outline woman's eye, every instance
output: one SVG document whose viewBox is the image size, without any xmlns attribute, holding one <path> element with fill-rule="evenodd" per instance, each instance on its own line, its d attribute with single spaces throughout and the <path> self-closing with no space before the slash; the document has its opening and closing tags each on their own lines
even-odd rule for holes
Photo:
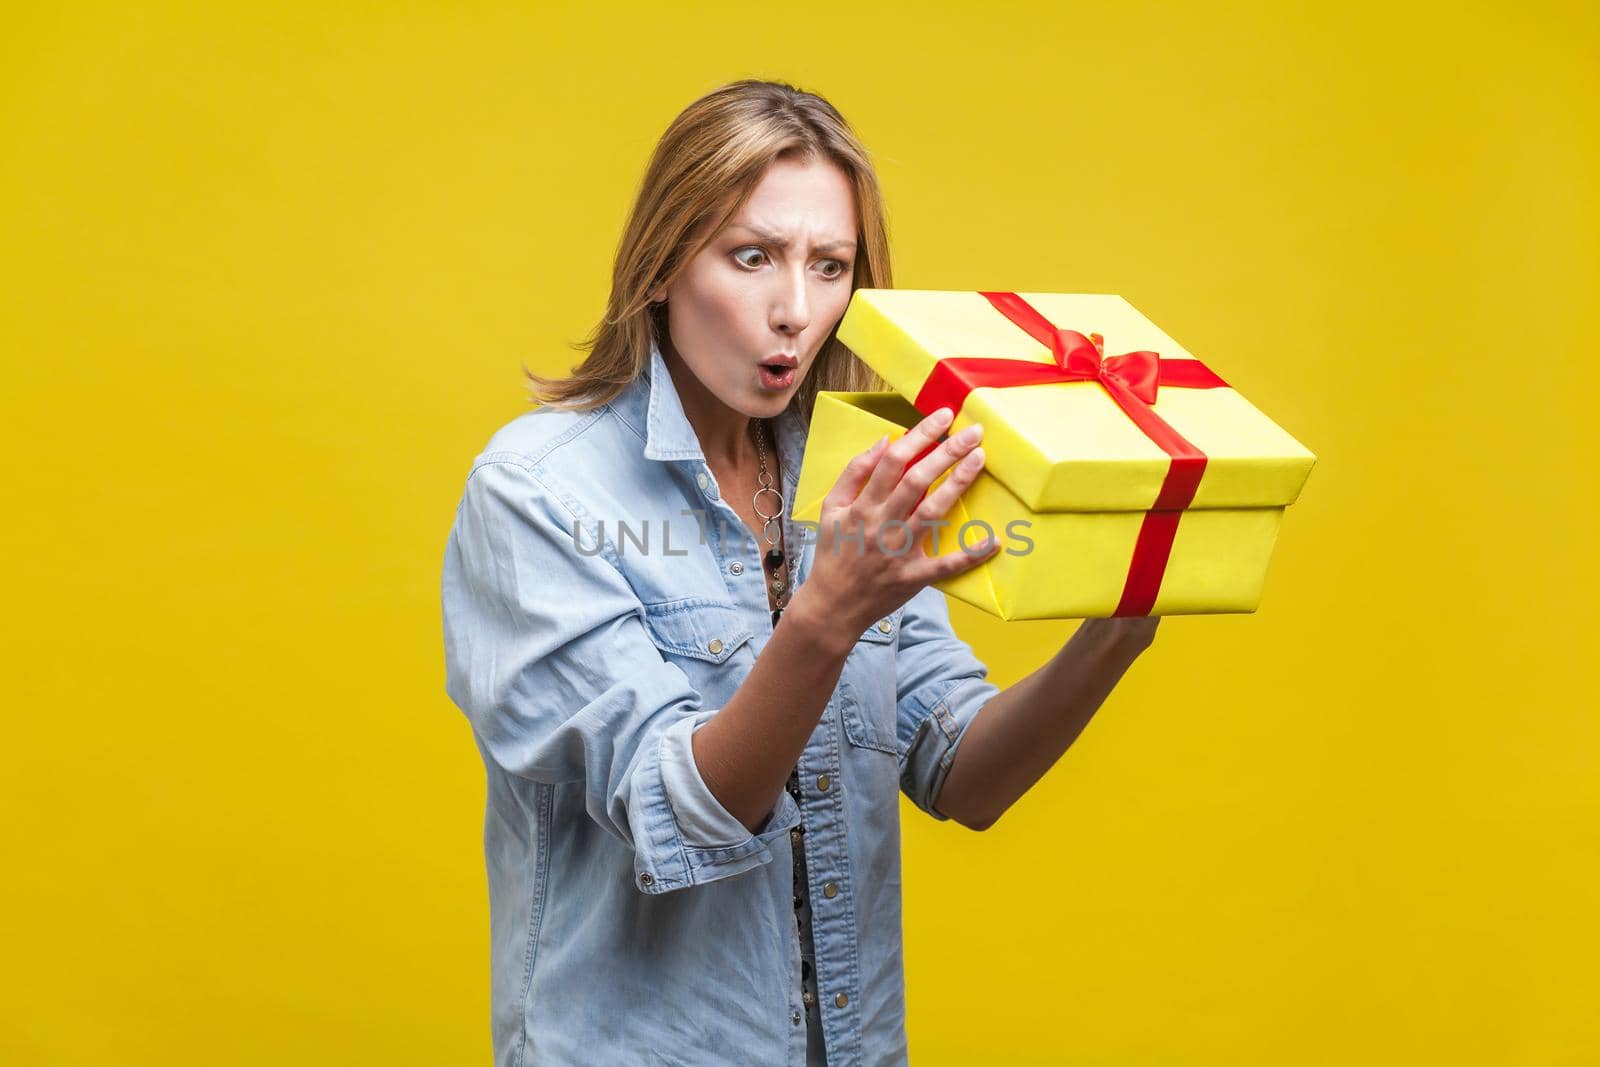
<svg viewBox="0 0 1600 1067">
<path fill-rule="evenodd" d="M 748 269 L 757 269 L 767 260 L 766 252 L 757 246 L 749 246 L 732 252 L 733 258 L 742 266 Z M 848 272 L 847 265 L 838 260 L 825 260 L 822 269 L 825 277 L 829 280 L 837 279 Z"/>
</svg>

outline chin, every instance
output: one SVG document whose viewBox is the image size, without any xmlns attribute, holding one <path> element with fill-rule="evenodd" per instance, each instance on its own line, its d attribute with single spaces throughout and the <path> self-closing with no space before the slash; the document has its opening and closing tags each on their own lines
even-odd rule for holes
<svg viewBox="0 0 1600 1067">
<path fill-rule="evenodd" d="M 750 413 L 750 417 L 755 418 L 773 419 L 786 410 L 794 395 L 793 389 L 779 397 L 766 396 L 759 399 L 756 403 L 756 410 Z"/>
</svg>

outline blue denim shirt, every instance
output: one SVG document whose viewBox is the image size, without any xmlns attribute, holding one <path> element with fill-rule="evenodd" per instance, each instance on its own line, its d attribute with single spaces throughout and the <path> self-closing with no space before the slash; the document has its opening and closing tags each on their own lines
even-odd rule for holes
<svg viewBox="0 0 1600 1067">
<path fill-rule="evenodd" d="M 749 529 L 722 497 L 659 352 L 653 347 L 648 370 L 610 404 L 586 413 L 539 408 L 499 428 L 473 462 L 443 555 L 442 598 L 447 693 L 468 719 L 488 776 L 484 838 L 490 904 L 492 1032 L 496 1065 L 700 1064 L 806 1065 L 800 946 L 793 914 L 791 832 L 802 824 L 825 1060 L 833 1067 L 906 1063 L 898 796 L 939 820 L 934 804 L 964 730 L 996 689 L 969 647 L 951 629 L 943 593 L 929 586 L 860 635 L 799 762 L 799 800 L 783 789 L 755 834 L 723 808 L 699 775 L 689 738 L 733 696 L 773 633 L 760 550 Z M 791 503 L 808 430 L 794 404 L 775 421 L 785 500 Z M 810 572 L 816 543 L 792 523 L 784 527 L 796 589 Z"/>
</svg>

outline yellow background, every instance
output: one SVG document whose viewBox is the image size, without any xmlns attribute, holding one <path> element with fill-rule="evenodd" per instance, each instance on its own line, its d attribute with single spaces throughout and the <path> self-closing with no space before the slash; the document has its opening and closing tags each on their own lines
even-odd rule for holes
<svg viewBox="0 0 1600 1067">
<path fill-rule="evenodd" d="M 601 308 L 620 224 L 650 148 L 679 107 L 726 79 L 781 76 L 831 96 L 877 155 L 902 287 L 1121 292 L 1319 456 L 1285 523 L 1258 614 L 1172 619 L 1052 774 L 985 835 L 905 811 L 909 1025 L 916 1064 L 1591 1064 L 1600 1062 L 1594 556 L 1600 30 L 1593 4 L 1117 5 L 562 7 L 442 3 L 9 6 L 0 24 L 0 295 L 7 572 L 0 901 L 0 1061 L 9 1064 L 467 1064 L 489 1060 L 487 904 L 481 849 L 482 771 L 463 719 L 445 697 L 437 587 L 443 545 L 470 460 L 493 429 L 525 409 L 518 364 L 559 371 Z M 1045 660 L 1075 623 L 995 623 L 959 603 L 954 618 L 1004 685 Z"/>
</svg>

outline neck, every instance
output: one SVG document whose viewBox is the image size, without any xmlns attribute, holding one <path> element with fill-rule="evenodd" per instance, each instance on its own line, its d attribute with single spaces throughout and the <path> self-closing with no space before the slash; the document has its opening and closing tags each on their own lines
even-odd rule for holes
<svg viewBox="0 0 1600 1067">
<path fill-rule="evenodd" d="M 662 344 L 662 354 L 687 419 L 695 433 L 708 463 L 714 467 L 738 469 L 757 462 L 757 450 L 753 435 L 755 429 L 752 418 L 726 405 L 707 389 L 667 344 Z"/>
</svg>

